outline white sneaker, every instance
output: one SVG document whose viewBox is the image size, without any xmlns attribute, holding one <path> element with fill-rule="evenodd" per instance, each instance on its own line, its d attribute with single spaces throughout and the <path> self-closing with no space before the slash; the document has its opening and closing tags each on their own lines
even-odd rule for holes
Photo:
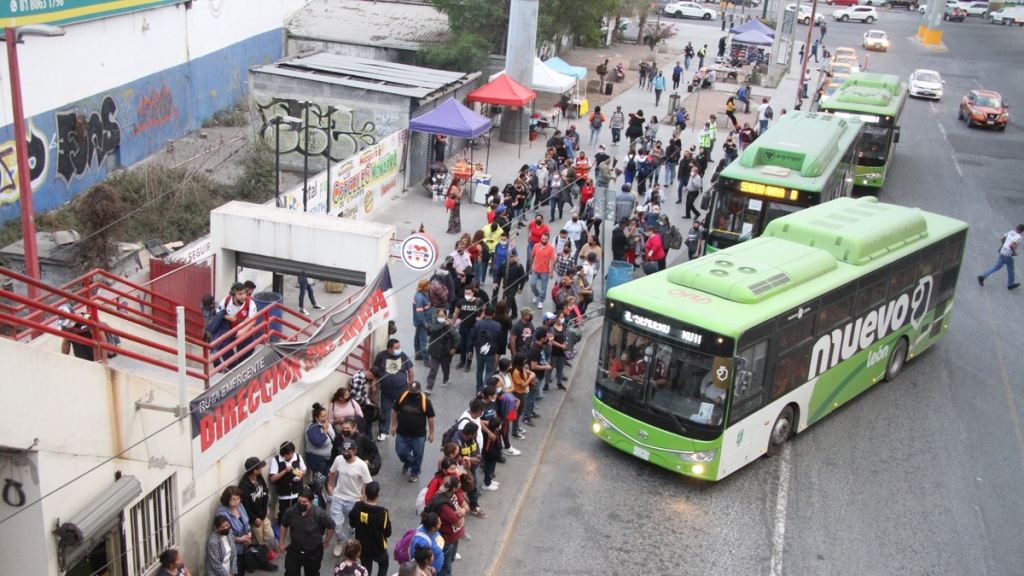
<svg viewBox="0 0 1024 576">
<path fill-rule="evenodd" d="M 300 313 L 303 315 L 308 316 L 311 314 L 304 308 L 300 308 Z"/>
<path fill-rule="evenodd" d="M 489 485 L 484 484 L 480 488 L 481 490 L 488 491 L 496 491 L 498 490 L 498 486 L 496 482 L 492 481 L 493 482 Z"/>
<path fill-rule="evenodd" d="M 457 560 L 461 560 L 462 558 L 460 554 L 456 552 L 455 558 L 456 562 Z"/>
<path fill-rule="evenodd" d="M 316 310 L 323 310 L 325 309 L 324 306 L 316 304 L 314 304 L 313 307 Z"/>
<path fill-rule="evenodd" d="M 343 554 L 345 546 L 345 543 L 341 542 L 336 542 L 336 543 L 333 549 L 333 555 L 336 557 L 341 557 Z"/>
<path fill-rule="evenodd" d="M 510 456 L 517 456 L 521 454 L 521 451 L 520 451 L 513 447 L 504 450 L 503 453 Z"/>
<path fill-rule="evenodd" d="M 377 438 L 377 442 L 384 442 L 388 439 L 388 435 L 386 434 L 379 434 Z"/>
</svg>

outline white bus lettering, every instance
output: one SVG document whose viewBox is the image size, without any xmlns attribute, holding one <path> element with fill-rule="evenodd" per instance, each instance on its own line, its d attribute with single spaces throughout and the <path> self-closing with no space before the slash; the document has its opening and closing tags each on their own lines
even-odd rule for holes
<svg viewBox="0 0 1024 576">
<path fill-rule="evenodd" d="M 839 328 L 832 330 L 830 334 L 820 336 L 812 348 L 808 375 L 808 379 L 812 379 L 869 347 L 890 333 L 898 331 L 905 325 L 909 318 L 915 329 L 919 328 L 920 322 L 926 312 L 930 300 L 933 281 L 930 275 L 919 280 L 912 297 L 907 294 L 903 294 Z M 888 345 L 869 357 L 869 366 L 888 355 Z"/>
</svg>

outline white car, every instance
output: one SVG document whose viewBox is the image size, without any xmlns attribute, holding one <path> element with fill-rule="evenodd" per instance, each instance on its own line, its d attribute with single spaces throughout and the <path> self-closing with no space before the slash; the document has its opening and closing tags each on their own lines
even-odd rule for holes
<svg viewBox="0 0 1024 576">
<path fill-rule="evenodd" d="M 800 5 L 796 18 L 798 23 L 807 25 L 811 20 L 811 7 Z M 823 14 L 820 11 L 815 13 L 814 21 L 815 25 L 820 25 L 825 19 Z M 786 7 L 786 12 L 791 12 L 796 10 L 796 5 L 791 4 Z"/>
<path fill-rule="evenodd" d="M 946 0 L 946 8 L 955 7 L 961 7 L 961 3 L 957 0 Z M 922 2 L 924 3 L 920 4 L 918 9 L 919 13 L 924 14 L 926 11 L 927 6 L 927 2 Z"/>
<path fill-rule="evenodd" d="M 679 2 L 666 4 L 662 13 L 679 18 L 694 18 L 706 20 L 712 20 L 717 18 L 717 11 L 706 8 L 694 2 Z"/>
<path fill-rule="evenodd" d="M 887 53 L 889 42 L 886 32 L 879 30 L 872 30 L 863 34 L 863 47 L 869 50 L 879 50 Z"/>
<path fill-rule="evenodd" d="M 924 98 L 939 100 L 943 94 L 943 82 L 938 72 L 932 70 L 922 69 L 918 69 L 913 72 L 909 78 L 908 89 L 909 95 Z"/>
<path fill-rule="evenodd" d="M 846 22 L 852 20 L 864 22 L 870 24 L 878 20 L 878 13 L 873 7 L 865 6 L 850 6 L 852 7 L 834 11 L 831 16 L 836 20 L 842 22 Z"/>
<path fill-rule="evenodd" d="M 1015 24 L 1024 27 L 1024 11 L 1020 8 L 1014 9 L 1008 8 L 1004 10 L 993 12 L 989 15 L 992 24 L 1012 25 Z"/>
<path fill-rule="evenodd" d="M 988 2 L 961 2 L 959 6 L 966 11 L 968 16 L 980 16 L 985 19 L 988 15 Z"/>
</svg>

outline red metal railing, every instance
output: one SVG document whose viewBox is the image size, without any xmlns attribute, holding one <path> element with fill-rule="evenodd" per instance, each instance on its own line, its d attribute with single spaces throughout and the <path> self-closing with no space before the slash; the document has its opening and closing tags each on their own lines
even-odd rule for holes
<svg viewBox="0 0 1024 576">
<path fill-rule="evenodd" d="M 28 342 L 44 334 L 49 334 L 93 347 L 97 360 L 106 364 L 108 354 L 113 353 L 177 373 L 177 348 L 146 337 L 147 331 L 176 339 L 176 307 L 181 304 L 165 296 L 101 270 L 95 270 L 58 288 L 0 267 L 0 276 L 38 288 L 42 296 L 34 300 L 10 290 L 0 290 L 0 335 L 22 342 Z M 185 304 L 187 376 L 202 380 L 207 388 L 214 376 L 228 370 L 231 364 L 268 342 L 306 337 L 313 333 L 327 315 L 314 322 L 297 312 L 275 302 L 210 343 L 194 336 L 205 331 L 201 311 Z M 61 329 L 57 322 L 62 317 L 90 327 L 91 339 Z M 104 322 L 104 318 L 115 318 L 142 329 L 138 333 L 113 327 Z M 106 333 L 117 335 L 122 341 L 121 347 L 107 343 Z M 70 302 L 77 313 L 73 316 L 59 307 Z M 140 353 L 125 346 L 126 341 L 148 353 Z M 333 307 L 331 312 L 345 306 L 352 297 Z M 245 341 L 245 346 L 240 348 L 233 346 L 237 339 Z M 88 312 L 88 318 L 76 314 L 81 310 Z"/>
</svg>

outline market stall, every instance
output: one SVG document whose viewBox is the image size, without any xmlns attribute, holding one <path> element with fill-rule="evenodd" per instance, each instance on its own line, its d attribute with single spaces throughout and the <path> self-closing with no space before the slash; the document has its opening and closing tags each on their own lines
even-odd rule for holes
<svg viewBox="0 0 1024 576">
<path fill-rule="evenodd" d="M 583 94 L 580 93 L 580 81 L 585 80 L 587 73 L 586 67 L 573 66 L 558 57 L 553 57 L 543 62 L 544 64 L 556 72 L 573 78 L 576 80 L 572 97 L 569 100 L 569 111 L 579 117 L 587 111 L 589 107 L 587 102 L 586 93 L 586 86 L 584 82 Z"/>
<path fill-rule="evenodd" d="M 502 73 L 489 83 L 467 95 L 467 101 L 508 107 L 517 113 L 516 117 L 518 122 L 522 123 L 522 113 L 524 106 L 536 99 L 536 93 L 508 76 Z M 488 154 L 485 166 L 489 164 L 489 145 Z M 521 148 L 521 137 L 519 144 Z"/>
<path fill-rule="evenodd" d="M 493 124 L 492 120 L 469 109 L 454 99 L 451 98 L 430 112 L 412 120 L 409 126 L 411 130 L 436 134 L 466 138 L 475 138 L 489 131 Z M 436 201 L 443 201 L 451 175 L 443 164 L 434 162 L 431 166 L 430 191 Z M 477 172 L 481 172 L 470 158 L 458 158 L 452 172 L 468 181 Z"/>
</svg>

